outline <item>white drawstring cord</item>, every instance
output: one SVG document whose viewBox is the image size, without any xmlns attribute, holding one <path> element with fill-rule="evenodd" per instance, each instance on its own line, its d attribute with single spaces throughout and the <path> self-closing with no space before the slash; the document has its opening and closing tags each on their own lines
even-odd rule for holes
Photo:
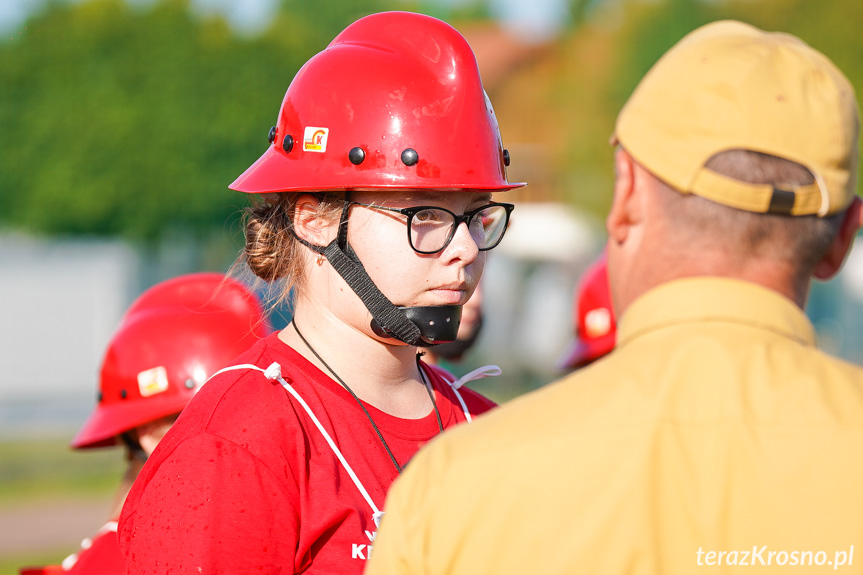
<svg viewBox="0 0 863 575">
<path fill-rule="evenodd" d="M 453 381 L 448 383 L 456 396 L 463 410 L 467 422 L 472 424 L 472 417 L 461 395 L 458 390 L 467 382 L 480 379 L 487 377 L 500 375 L 502 371 L 497 365 L 488 365 L 476 369 Z"/>
<path fill-rule="evenodd" d="M 468 382 L 488 377 L 501 375 L 502 371 L 498 365 L 487 365 L 476 369 L 455 380 L 450 384 L 454 389 L 458 389 Z"/>
<path fill-rule="evenodd" d="M 254 369 L 263 373 L 268 380 L 276 380 L 297 400 L 307 413 L 322 435 L 372 510 L 374 523 L 379 527 L 383 512 L 379 510 L 362 484 L 342 454 L 329 434 L 307 404 L 291 385 L 287 383 L 281 375 L 281 366 L 274 361 L 266 370 L 251 364 L 246 364 L 228 367 L 221 370 L 214 375 L 226 371 L 238 369 Z"/>
<path fill-rule="evenodd" d="M 300 395 L 281 375 L 281 367 L 277 362 L 273 362 L 268 368 L 264 369 L 252 364 L 244 364 L 227 367 L 220 370 L 213 374 L 208 380 L 217 375 L 227 371 L 243 369 L 252 369 L 263 373 L 268 380 L 276 380 L 297 400 L 307 413 L 355 484 L 357 488 L 372 510 L 375 525 L 379 528 L 384 512 L 379 510 L 329 434 Z M 501 374 L 501 369 L 495 364 L 481 367 L 470 372 L 452 382 L 448 382 L 463 409 L 467 422 L 473 421 L 471 415 L 458 389 L 467 382 Z"/>
</svg>

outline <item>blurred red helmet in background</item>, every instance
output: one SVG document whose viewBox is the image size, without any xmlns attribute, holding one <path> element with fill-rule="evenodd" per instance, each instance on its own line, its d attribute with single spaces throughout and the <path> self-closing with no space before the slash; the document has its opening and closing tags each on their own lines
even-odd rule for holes
<svg viewBox="0 0 863 575">
<path fill-rule="evenodd" d="M 117 330 L 112 337 L 102 363 L 97 406 L 70 444 L 77 449 L 115 445 L 117 436 L 147 422 L 180 412 L 210 376 L 270 332 L 263 311 L 256 296 L 240 283 L 217 273 L 199 273 L 182 276 L 160 283 L 144 292 L 125 313 Z"/>
<path fill-rule="evenodd" d="M 565 355 L 560 365 L 564 369 L 575 369 L 586 365 L 610 352 L 615 347 L 616 333 L 616 319 L 613 310 L 609 287 L 605 252 L 603 252 L 588 268 L 583 275 L 577 287 L 575 301 L 575 315 L 576 339 Z"/>
</svg>

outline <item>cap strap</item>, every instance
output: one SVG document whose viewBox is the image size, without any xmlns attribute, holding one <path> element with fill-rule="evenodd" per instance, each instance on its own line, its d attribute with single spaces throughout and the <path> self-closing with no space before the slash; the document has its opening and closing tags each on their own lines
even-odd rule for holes
<svg viewBox="0 0 863 575">
<path fill-rule="evenodd" d="M 718 173 L 707 168 L 702 168 L 696 175 L 689 192 L 720 204 L 752 212 L 783 214 L 795 216 L 820 214 L 822 205 L 822 198 L 826 196 L 817 182 L 788 189 L 780 189 L 768 184 L 754 184 L 741 181 Z"/>
</svg>

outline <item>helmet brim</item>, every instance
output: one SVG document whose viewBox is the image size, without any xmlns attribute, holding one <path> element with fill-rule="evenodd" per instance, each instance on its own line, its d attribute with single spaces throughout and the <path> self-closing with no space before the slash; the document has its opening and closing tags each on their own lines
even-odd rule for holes
<svg viewBox="0 0 863 575">
<path fill-rule="evenodd" d="M 149 397 L 144 400 L 132 401 L 125 403 L 98 406 L 93 412 L 70 443 L 71 447 L 78 449 L 108 447 L 116 444 L 116 438 L 121 434 L 151 421 L 181 412 L 189 401 L 189 397 L 174 394 L 164 397 Z M 140 405 L 142 401 L 146 401 L 146 409 L 142 410 Z"/>
<path fill-rule="evenodd" d="M 383 191 L 394 190 L 463 191 L 475 190 L 493 192 L 502 192 L 527 186 L 525 182 L 514 183 L 483 180 L 470 181 L 464 180 L 455 180 L 448 181 L 444 178 L 427 178 L 402 176 L 394 171 L 387 174 L 372 170 L 363 171 L 359 170 L 349 172 L 347 166 L 343 173 L 330 173 L 332 182 L 352 181 L 350 186 L 338 185 L 323 185 L 319 170 L 309 171 L 305 165 L 278 152 L 275 147 L 271 147 L 228 187 L 233 190 L 253 194 L 280 192 L 321 191 Z"/>
</svg>

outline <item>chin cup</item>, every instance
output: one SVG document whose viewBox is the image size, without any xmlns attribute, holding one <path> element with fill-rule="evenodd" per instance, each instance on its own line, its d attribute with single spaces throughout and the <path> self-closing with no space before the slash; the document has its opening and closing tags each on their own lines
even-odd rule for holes
<svg viewBox="0 0 863 575">
<path fill-rule="evenodd" d="M 455 341 L 457 337 L 462 311 L 462 306 L 428 306 L 426 307 L 399 307 L 398 309 L 404 312 L 410 322 L 414 324 L 419 328 L 421 335 L 421 341 L 418 346 L 425 347 Z M 376 335 L 383 337 L 394 337 L 383 329 L 376 320 L 372 318 L 370 326 Z"/>
</svg>

